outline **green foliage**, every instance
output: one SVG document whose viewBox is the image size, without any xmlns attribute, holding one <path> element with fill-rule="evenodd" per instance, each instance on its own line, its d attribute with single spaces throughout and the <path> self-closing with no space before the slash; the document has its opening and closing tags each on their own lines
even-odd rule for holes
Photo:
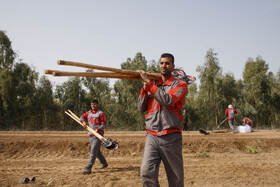
<svg viewBox="0 0 280 187">
<path fill-rule="evenodd" d="M 107 98 L 108 94 L 110 97 L 110 93 L 111 89 L 109 87 L 109 80 L 107 79 L 102 79 L 87 77 L 83 78 L 82 77 L 82 82 L 85 87 L 86 87 L 87 91 L 87 97 L 89 100 L 96 99 L 100 101 L 102 104 L 103 100 L 109 99 Z M 93 72 L 93 70 L 92 69 L 88 69 L 87 72 Z"/>
<path fill-rule="evenodd" d="M 15 98 L 15 94 L 13 91 L 13 74 L 12 69 L 16 55 L 12 48 L 10 39 L 7 36 L 5 32 L 0 30 L 0 126 L 5 129 L 9 127 L 12 123 L 12 113 L 15 109 L 16 107 Z"/>
<path fill-rule="evenodd" d="M 16 54 L 13 50 L 11 44 L 12 43 L 8 37 L 5 32 L 0 30 L 0 70 L 6 69 L 11 70 L 12 67 L 15 59 L 17 55 Z"/>
<path fill-rule="evenodd" d="M 247 145 L 246 148 L 247 152 L 251 154 L 257 154 L 259 152 L 258 148 L 257 150 L 254 146 Z"/>
<path fill-rule="evenodd" d="M 271 121 L 271 113 L 267 112 L 270 108 L 274 106 L 273 99 L 271 93 L 273 85 L 269 83 L 274 81 L 272 74 L 269 82 L 268 66 L 264 60 L 259 56 L 258 56 L 255 61 L 253 59 L 249 58 L 245 65 L 243 74 L 244 84 L 244 88 L 246 91 L 244 95 L 245 106 L 243 105 L 245 110 L 244 111 L 245 115 L 251 116 L 255 119 L 255 123 L 265 125 L 267 125 L 267 122 Z"/>
<path fill-rule="evenodd" d="M 200 156 L 203 158 L 205 158 L 209 157 L 209 154 L 208 153 L 204 151 L 205 152 L 202 152 Z"/>
<path fill-rule="evenodd" d="M 62 129 L 69 130 L 73 130 L 78 128 L 79 126 L 71 119 L 65 115 L 64 111 L 67 111 L 68 109 L 72 111 L 78 115 L 80 115 L 90 109 L 90 100 L 86 98 L 86 92 L 83 88 L 81 79 L 78 77 L 74 77 L 76 78 L 71 78 L 60 86 L 57 86 L 55 96 L 59 102 L 60 110 L 60 124 L 62 124 Z"/>
<path fill-rule="evenodd" d="M 112 116 L 112 122 L 119 127 L 124 129 L 135 130 L 143 130 L 144 124 L 144 118 L 143 114 L 139 113 L 137 109 L 137 102 L 141 88 L 143 84 L 142 81 L 130 80 L 120 80 L 115 83 L 114 88 L 115 95 L 116 101 L 116 107 Z M 137 53 L 134 59 L 132 60 L 128 57 L 127 61 L 121 64 L 122 69 L 139 70 L 139 69 L 147 71 L 148 67 L 147 62 L 141 53 Z M 154 69 L 153 65 L 150 69 Z"/>
<path fill-rule="evenodd" d="M 110 88 L 108 79 L 92 78 L 81 78 L 77 77 L 69 79 L 61 85 L 56 85 L 56 89 L 45 75 L 39 78 L 39 73 L 27 64 L 17 59 L 17 55 L 13 50 L 11 46 L 11 42 L 4 31 L 0 31 L 0 130 L 74 130 L 82 128 L 74 121 L 65 115 L 64 111 L 70 109 L 79 116 L 90 109 L 90 100 L 97 99 L 101 110 L 105 112 L 109 123 L 108 128 L 116 130 L 145 130 L 145 114 L 138 112 L 137 106 L 137 102 L 142 85 L 142 81 L 132 80 L 117 80 L 112 88 Z M 236 119 L 237 125 L 245 117 L 249 117 L 257 128 L 280 128 L 280 68 L 276 75 L 268 71 L 268 64 L 259 56 L 255 59 L 249 58 L 245 63 L 243 74 L 243 80 L 235 80 L 234 76 L 230 73 L 222 74 L 222 69 L 219 65 L 218 54 L 213 49 L 209 49 L 206 54 L 204 64 L 197 67 L 198 76 L 200 83 L 199 87 L 196 83 L 189 85 L 187 95 L 184 104 L 184 109 L 183 130 L 197 130 L 201 128 L 208 130 L 215 129 L 220 122 L 225 118 L 225 110 L 230 103 L 237 109 L 238 113 Z M 121 69 L 138 70 L 144 70 L 148 72 L 159 72 L 159 62 L 154 60 L 147 62 L 144 56 L 139 51 L 133 59 L 129 58 L 121 64 Z M 256 149 L 247 147 L 253 153 L 257 153 Z M 210 156 L 206 153 L 202 153 L 205 157 Z M 86 70 L 91 72 L 94 70 Z"/>
<path fill-rule="evenodd" d="M 120 180 L 118 177 L 114 176 L 113 176 L 109 179 L 112 181 L 116 181 Z"/>
<path fill-rule="evenodd" d="M 40 79 L 35 92 L 34 97 L 32 104 L 33 108 L 33 118 L 32 122 L 36 124 L 34 125 L 36 129 L 55 130 L 59 129 L 59 127 L 57 123 L 59 120 L 58 114 L 59 112 L 59 106 L 55 103 L 54 96 L 51 83 L 46 76 L 42 76 Z"/>
<path fill-rule="evenodd" d="M 16 122 L 12 122 L 15 124 L 21 125 L 21 128 L 36 128 L 37 124 L 34 124 L 34 122 L 31 122 L 31 116 L 37 112 L 34 109 L 33 103 L 36 103 L 34 96 L 34 94 L 36 91 L 36 83 L 38 80 L 38 73 L 33 69 L 31 67 L 24 63 L 20 62 L 21 63 L 16 63 L 14 69 L 13 74 L 13 78 L 14 92 L 16 95 L 17 110 L 15 111 L 14 111 Z"/>
<path fill-rule="evenodd" d="M 184 108 L 183 128 L 183 130 L 194 130 L 200 128 L 200 123 L 198 123 L 199 119 L 200 119 L 199 108 L 196 103 L 198 95 L 197 85 L 198 84 L 194 83 L 190 85 L 189 84 L 187 95 L 185 99 Z"/>
<path fill-rule="evenodd" d="M 16 97 L 16 93 L 14 92 L 14 88 L 12 72 L 10 70 L 6 69 L 2 69 L 1 71 L 0 69 L 0 124 L 3 129 L 9 128 L 13 122 L 13 117 L 12 119 L 13 113 L 14 110 L 15 112 L 16 108 L 16 101 L 15 103 Z"/>
<path fill-rule="evenodd" d="M 209 125 L 217 125 L 218 123 L 219 114 L 221 113 L 221 103 L 222 101 L 219 95 L 219 85 L 222 79 L 221 67 L 220 67 L 218 62 L 217 53 L 214 53 L 213 49 L 210 49 L 207 53 L 205 57 L 205 62 L 203 66 L 198 66 L 197 70 L 200 74 L 199 73 L 200 84 L 198 96 L 197 100 L 197 104 L 200 108 L 200 126 L 207 129 L 208 124 Z"/>
</svg>

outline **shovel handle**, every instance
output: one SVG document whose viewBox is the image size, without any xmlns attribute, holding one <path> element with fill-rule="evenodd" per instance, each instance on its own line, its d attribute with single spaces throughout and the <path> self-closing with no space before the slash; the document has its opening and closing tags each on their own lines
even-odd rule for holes
<svg viewBox="0 0 280 187">
<path fill-rule="evenodd" d="M 217 127 L 218 130 L 222 124 L 228 119 L 226 117 Z"/>
</svg>

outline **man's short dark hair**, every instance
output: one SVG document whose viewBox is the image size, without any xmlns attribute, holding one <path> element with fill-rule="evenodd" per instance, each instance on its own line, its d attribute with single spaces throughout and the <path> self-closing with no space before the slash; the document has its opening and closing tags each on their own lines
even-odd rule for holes
<svg viewBox="0 0 280 187">
<path fill-rule="evenodd" d="M 95 103 L 98 104 L 98 100 L 91 100 L 91 103 Z"/>
<path fill-rule="evenodd" d="M 172 59 L 172 63 L 174 64 L 175 60 L 173 55 L 169 53 L 163 53 L 161 56 L 161 58 L 166 58 L 167 57 Z"/>
</svg>

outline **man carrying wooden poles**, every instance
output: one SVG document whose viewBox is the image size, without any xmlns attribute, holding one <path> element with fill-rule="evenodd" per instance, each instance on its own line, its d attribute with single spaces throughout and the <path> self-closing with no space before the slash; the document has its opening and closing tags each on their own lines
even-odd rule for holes
<svg viewBox="0 0 280 187">
<path fill-rule="evenodd" d="M 140 175 L 142 180 L 143 186 L 150 186 L 157 187 L 159 186 L 158 175 L 161 162 L 163 162 L 167 176 L 169 186 L 184 187 L 184 173 L 182 153 L 182 139 L 183 115 L 183 104 L 187 92 L 188 84 L 181 80 L 174 77 L 172 73 L 175 67 L 173 54 L 165 53 L 161 55 L 160 62 L 160 68 L 162 79 L 154 82 L 150 81 L 147 74 L 143 71 L 139 71 L 144 84 L 138 99 L 138 110 L 141 112 L 148 112 L 145 122 L 147 135 L 144 153 L 140 171 Z"/>
</svg>

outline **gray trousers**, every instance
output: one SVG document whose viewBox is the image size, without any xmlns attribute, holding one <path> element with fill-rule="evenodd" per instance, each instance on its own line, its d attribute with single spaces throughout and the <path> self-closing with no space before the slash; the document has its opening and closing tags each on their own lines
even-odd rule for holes
<svg viewBox="0 0 280 187">
<path fill-rule="evenodd" d="M 233 133 L 234 131 L 234 119 L 228 119 L 228 123 L 230 128 Z"/>
<path fill-rule="evenodd" d="M 95 162 L 96 158 L 98 158 L 100 160 L 101 164 L 105 164 L 107 163 L 105 158 L 102 154 L 100 150 L 101 144 L 101 139 L 100 141 L 97 137 L 93 136 L 94 137 L 89 137 L 90 142 L 91 146 L 89 162 L 86 165 L 86 167 L 91 169 L 93 165 Z"/>
<path fill-rule="evenodd" d="M 180 133 L 173 133 L 162 136 L 154 136 L 149 133 L 147 135 L 145 147 L 143 160 L 141 165 L 140 174 L 142 181 L 144 187 L 156 187 L 160 186 L 158 179 L 159 169 L 161 161 L 163 162 L 167 176 L 169 187 L 184 187 L 184 173 L 182 153 L 182 137 Z"/>
</svg>

